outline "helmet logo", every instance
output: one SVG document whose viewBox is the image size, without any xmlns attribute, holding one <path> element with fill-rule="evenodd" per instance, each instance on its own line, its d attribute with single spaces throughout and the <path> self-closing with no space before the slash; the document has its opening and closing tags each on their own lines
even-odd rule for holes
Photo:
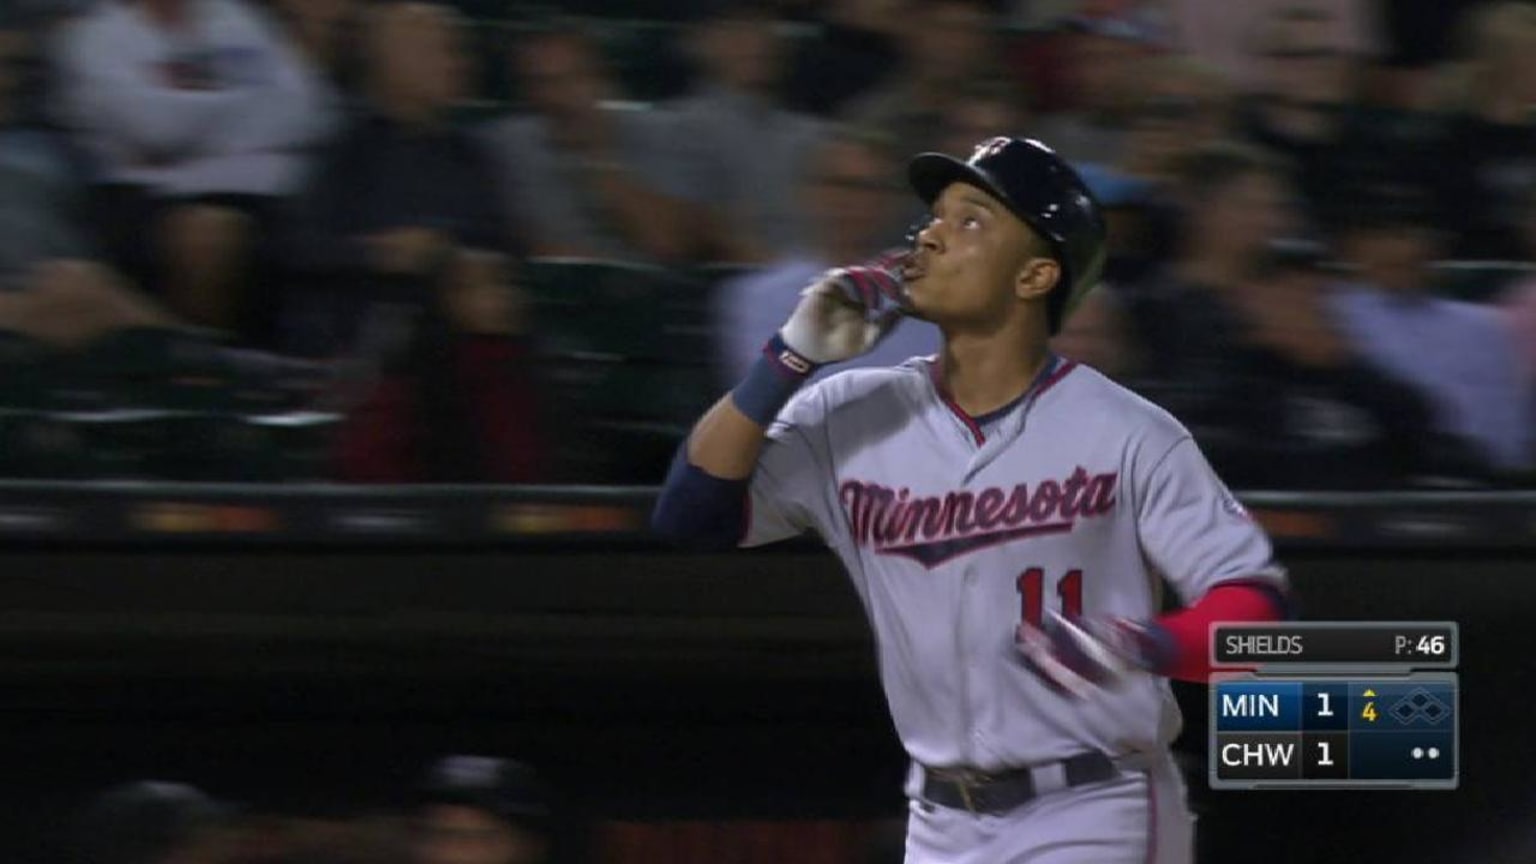
<svg viewBox="0 0 1536 864">
<path fill-rule="evenodd" d="M 983 142 L 975 147 L 969 161 L 974 163 L 979 160 L 993 156 L 1004 149 L 1010 142 L 1010 138 L 998 136 Z"/>
</svg>

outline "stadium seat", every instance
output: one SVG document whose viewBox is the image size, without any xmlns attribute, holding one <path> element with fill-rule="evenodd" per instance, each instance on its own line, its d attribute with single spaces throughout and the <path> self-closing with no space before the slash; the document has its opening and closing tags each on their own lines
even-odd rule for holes
<svg viewBox="0 0 1536 864">
<path fill-rule="evenodd" d="M 715 396 L 705 333 L 680 311 L 699 301 L 698 281 L 665 268 L 633 263 L 577 259 L 538 259 L 525 266 L 525 285 L 530 297 L 541 382 L 550 396 L 562 477 L 575 477 L 587 482 L 656 482 L 671 452 L 696 417 Z"/>
<path fill-rule="evenodd" d="M 323 480 L 323 455 L 327 438 L 339 418 L 298 404 L 309 395 L 291 386 L 295 370 L 317 368 L 297 363 L 264 363 L 206 338 L 172 330 L 136 328 L 110 334 L 62 364 L 45 402 L 46 415 L 81 443 L 84 476 L 187 481 L 271 482 L 296 479 Z"/>
<path fill-rule="evenodd" d="M 44 346 L 19 333 L 0 330 L 0 475 L 8 478 L 57 479 L 89 475 L 84 465 L 85 443 L 53 414 L 60 375 L 59 358 Z"/>
<path fill-rule="evenodd" d="M 673 312 L 697 293 L 695 284 L 671 270 L 642 264 L 586 259 L 535 259 L 525 266 L 525 286 L 539 331 L 567 341 L 577 350 L 632 359 L 668 360 L 689 358 L 690 347 L 677 345 L 670 337 L 678 335 Z"/>
<path fill-rule="evenodd" d="M 1517 282 L 1536 275 L 1536 264 L 1518 261 L 1476 260 L 1443 260 L 1435 263 L 1434 268 L 1440 294 L 1449 298 L 1478 303 L 1493 302 L 1510 286 Z"/>
</svg>

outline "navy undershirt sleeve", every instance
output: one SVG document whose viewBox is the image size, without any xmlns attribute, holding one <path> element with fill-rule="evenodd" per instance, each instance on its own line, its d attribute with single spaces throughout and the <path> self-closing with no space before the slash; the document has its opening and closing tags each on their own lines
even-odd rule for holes
<svg viewBox="0 0 1536 864">
<path fill-rule="evenodd" d="M 685 440 L 678 449 L 652 513 L 651 526 L 656 534 L 675 543 L 701 549 L 726 549 L 735 547 L 745 534 L 749 509 L 749 483 L 747 479 L 729 480 L 716 477 L 689 462 L 687 455 L 688 444 Z"/>
</svg>

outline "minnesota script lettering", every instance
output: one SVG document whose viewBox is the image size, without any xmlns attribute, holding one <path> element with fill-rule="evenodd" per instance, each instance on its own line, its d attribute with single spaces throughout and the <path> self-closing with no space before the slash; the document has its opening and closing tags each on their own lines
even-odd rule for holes
<svg viewBox="0 0 1536 864">
<path fill-rule="evenodd" d="M 1030 536 L 1071 531 L 1078 518 L 1093 518 L 1109 512 L 1115 504 L 1117 472 L 1091 474 L 1080 465 L 1065 481 L 1043 480 L 1030 489 L 1027 484 L 1018 484 L 1009 491 L 993 486 L 976 491 L 951 491 L 942 495 L 913 497 L 907 487 L 897 490 L 875 483 L 849 479 L 840 486 L 838 497 L 851 523 L 853 539 L 859 546 L 871 547 L 882 554 L 902 555 L 930 567 L 978 549 Z"/>
</svg>

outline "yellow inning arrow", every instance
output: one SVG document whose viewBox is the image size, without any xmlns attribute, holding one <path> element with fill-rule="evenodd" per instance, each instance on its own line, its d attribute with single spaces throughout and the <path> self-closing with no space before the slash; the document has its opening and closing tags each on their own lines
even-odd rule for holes
<svg viewBox="0 0 1536 864">
<path fill-rule="evenodd" d="M 1363 698 L 1374 698 L 1377 694 L 1372 689 L 1367 689 L 1362 695 Z"/>
</svg>

